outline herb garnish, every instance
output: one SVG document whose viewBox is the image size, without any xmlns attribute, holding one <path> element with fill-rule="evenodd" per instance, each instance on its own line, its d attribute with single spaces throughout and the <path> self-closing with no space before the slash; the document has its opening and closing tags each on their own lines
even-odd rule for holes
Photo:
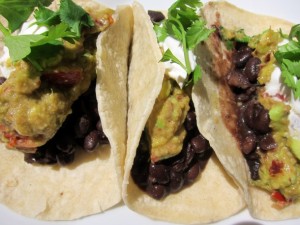
<svg viewBox="0 0 300 225">
<path fill-rule="evenodd" d="M 284 83 L 290 88 L 292 89 L 295 98 L 298 99 L 300 98 L 300 24 L 298 24 L 293 26 L 290 32 L 289 37 L 289 41 L 288 43 L 278 47 L 278 49 L 275 54 L 275 57 L 280 67 Z"/>
<path fill-rule="evenodd" d="M 63 40 L 67 41 L 71 43 L 80 38 L 80 32 L 83 27 L 91 27 L 95 25 L 91 17 L 79 6 L 71 0 L 61 0 L 59 10 L 55 12 L 45 7 L 50 5 L 53 0 L 30 0 L 25 2 L 24 0 L 0 0 L 0 14 L 6 18 L 8 22 L 8 28 L 5 28 L 3 24 L 0 21 L 0 30 L 4 36 L 4 43 L 8 48 L 12 61 L 26 60 L 32 63 L 37 69 L 42 70 L 42 65 L 39 64 L 39 60 L 44 54 L 45 47 L 51 49 L 51 53 L 53 56 L 59 52 L 63 45 Z M 15 35 L 12 33 L 21 27 L 21 26 L 28 18 L 33 13 L 36 20 L 36 24 L 40 26 L 46 26 L 49 30 L 41 34 L 23 35 Z"/>
<path fill-rule="evenodd" d="M 202 72 L 201 68 L 198 64 L 194 70 L 192 70 L 191 65 L 188 54 L 188 50 L 192 50 L 201 42 L 208 38 L 209 36 L 214 30 L 206 28 L 204 19 L 199 16 L 197 12 L 202 5 L 203 5 L 201 1 L 197 0 L 177 0 L 168 10 L 168 18 L 160 24 L 155 24 L 154 29 L 156 33 L 158 41 L 162 42 L 169 36 L 179 41 L 183 48 L 184 54 L 184 58 L 185 62 L 181 62 L 169 49 L 165 52 L 161 61 L 165 62 L 168 61 L 179 64 L 187 72 L 188 76 L 185 82 L 185 86 L 189 84 L 191 81 L 195 84 L 200 78 L 201 80 Z"/>
</svg>

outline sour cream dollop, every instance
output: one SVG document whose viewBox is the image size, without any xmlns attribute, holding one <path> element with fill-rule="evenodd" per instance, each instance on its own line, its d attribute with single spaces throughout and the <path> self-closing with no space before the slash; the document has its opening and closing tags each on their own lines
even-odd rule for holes
<svg viewBox="0 0 300 225">
<path fill-rule="evenodd" d="M 277 101 L 281 101 L 290 106 L 291 108 L 288 118 L 289 120 L 289 131 L 291 136 L 296 139 L 300 140 L 300 100 L 295 98 L 293 93 L 292 90 L 285 85 L 281 76 L 281 71 L 278 65 L 277 64 L 271 76 L 270 82 L 268 82 L 265 86 L 265 92 L 275 100 Z"/>
<path fill-rule="evenodd" d="M 48 29 L 46 26 L 38 26 L 36 23 L 35 25 L 36 21 L 37 20 L 33 19 L 31 21 L 25 22 L 17 33 L 19 35 L 20 35 L 41 34 L 49 30 Z M 3 52 L 4 52 L 2 56 L 0 58 L 0 68 L 1 76 L 8 78 L 12 71 L 14 71 L 14 68 L 10 62 L 9 64 L 10 58 L 9 53 L 9 49 L 5 46 L 4 45 Z"/>
<path fill-rule="evenodd" d="M 163 51 L 164 52 L 165 52 L 169 49 L 173 54 L 182 64 L 186 66 L 184 56 L 184 51 L 182 46 L 180 42 L 177 40 L 171 37 L 167 37 L 164 41 L 159 43 L 160 46 Z M 166 72 L 169 76 L 170 77 L 176 81 L 181 88 L 183 87 L 185 79 L 186 79 L 188 74 L 187 73 L 184 68 L 183 68 L 179 65 L 176 63 L 172 63 L 169 61 L 165 62 L 164 63 L 166 69 Z M 196 63 L 196 57 L 190 49 L 188 52 L 188 54 L 191 66 L 191 69 L 194 70 L 197 64 Z"/>
</svg>

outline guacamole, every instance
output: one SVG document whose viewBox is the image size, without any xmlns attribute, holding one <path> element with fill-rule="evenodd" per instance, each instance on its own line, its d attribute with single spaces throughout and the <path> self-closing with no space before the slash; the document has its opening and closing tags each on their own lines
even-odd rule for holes
<svg viewBox="0 0 300 225">
<path fill-rule="evenodd" d="M 96 70 L 95 72 L 96 60 L 95 58 L 97 33 L 87 34 L 75 43 L 65 42 L 63 49 L 55 57 L 41 59 L 40 63 L 44 65 L 45 69 L 41 71 L 29 62 L 25 60 L 18 61 L 11 65 L 13 70 L 5 82 L 0 87 L 0 139 L 7 144 L 7 148 L 16 148 L 28 152 L 35 152 L 36 148 L 44 144 L 53 137 L 56 132 L 62 125 L 68 114 L 71 114 L 71 106 L 76 99 L 87 90 L 92 80 L 96 78 Z"/>
<path fill-rule="evenodd" d="M 171 81 L 167 76 L 165 76 L 162 87 L 162 89 L 155 103 L 154 107 L 146 125 L 151 141 L 151 161 L 154 162 L 174 156 L 180 153 L 182 149 L 184 139 L 186 135 L 186 131 L 183 125 L 184 121 L 189 110 L 189 103 L 190 99 L 188 95 L 181 89 L 176 85 L 175 81 Z"/>
</svg>

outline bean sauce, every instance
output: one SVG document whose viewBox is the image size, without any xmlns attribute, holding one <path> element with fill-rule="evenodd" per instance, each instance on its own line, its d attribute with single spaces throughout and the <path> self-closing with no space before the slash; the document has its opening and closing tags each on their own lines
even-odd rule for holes
<svg viewBox="0 0 300 225">
<path fill-rule="evenodd" d="M 236 48 L 233 53 L 233 66 L 227 77 L 227 82 L 235 96 L 238 109 L 238 137 L 241 149 L 245 157 L 253 180 L 259 180 L 259 172 L 260 163 L 259 152 L 265 152 L 274 149 L 277 145 L 271 134 L 269 112 L 257 100 L 257 90 L 260 86 L 257 80 L 261 62 L 259 58 L 253 56 L 252 53 L 253 49 L 250 48 L 241 43 L 237 43 Z"/>
<path fill-rule="evenodd" d="M 212 153 L 212 149 L 209 144 L 209 143 L 200 133 L 197 128 L 194 107 L 192 106 L 186 117 L 184 124 L 187 134 L 184 140 L 183 147 L 179 154 L 170 158 L 153 163 L 150 160 L 150 147 L 149 138 L 146 130 L 143 131 L 137 151 L 133 166 L 131 171 L 131 175 L 135 183 L 150 196 L 156 199 L 161 199 L 165 197 L 169 194 L 178 192 L 188 185 L 192 184 L 197 178 L 205 166 L 207 161 Z"/>
<path fill-rule="evenodd" d="M 39 147 L 35 153 L 25 153 L 24 160 L 29 163 L 48 164 L 58 164 L 63 166 L 71 163 L 74 161 L 76 153 L 82 149 L 87 152 L 93 152 L 99 144 L 107 144 L 108 140 L 103 131 L 101 121 L 98 113 L 95 89 L 96 82 L 94 80 L 87 91 L 72 105 L 72 114 L 69 115 L 61 127 L 52 139 L 48 141 L 45 145 Z"/>
</svg>

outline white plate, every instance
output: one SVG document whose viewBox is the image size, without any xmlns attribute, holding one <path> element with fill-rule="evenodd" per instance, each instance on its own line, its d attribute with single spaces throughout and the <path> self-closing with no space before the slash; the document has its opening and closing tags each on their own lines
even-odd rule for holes
<svg viewBox="0 0 300 225">
<path fill-rule="evenodd" d="M 139 215 L 125 207 L 123 204 L 121 204 L 101 214 L 86 217 L 78 220 L 70 221 L 57 221 L 53 222 L 45 221 L 41 221 L 24 217 L 13 212 L 4 206 L 0 204 L 0 224 L 3 225 L 94 225 L 98 224 L 113 225 L 173 225 L 165 222 L 151 220 L 143 216 Z M 271 15 L 283 18 L 295 23 L 300 23 L 300 15 L 299 10 L 300 2 L 296 0 L 227 0 L 242 8 L 258 13 Z M 246 209 L 244 211 L 225 220 L 212 224 L 215 225 L 291 225 L 300 224 L 300 219 L 290 220 L 278 222 L 271 222 L 252 219 Z M 171 0 L 139 0 L 147 9 L 167 9 L 173 1 Z M 98 0 L 102 3 L 115 8 L 117 5 L 130 3 L 133 1 L 125 0 Z"/>
</svg>

